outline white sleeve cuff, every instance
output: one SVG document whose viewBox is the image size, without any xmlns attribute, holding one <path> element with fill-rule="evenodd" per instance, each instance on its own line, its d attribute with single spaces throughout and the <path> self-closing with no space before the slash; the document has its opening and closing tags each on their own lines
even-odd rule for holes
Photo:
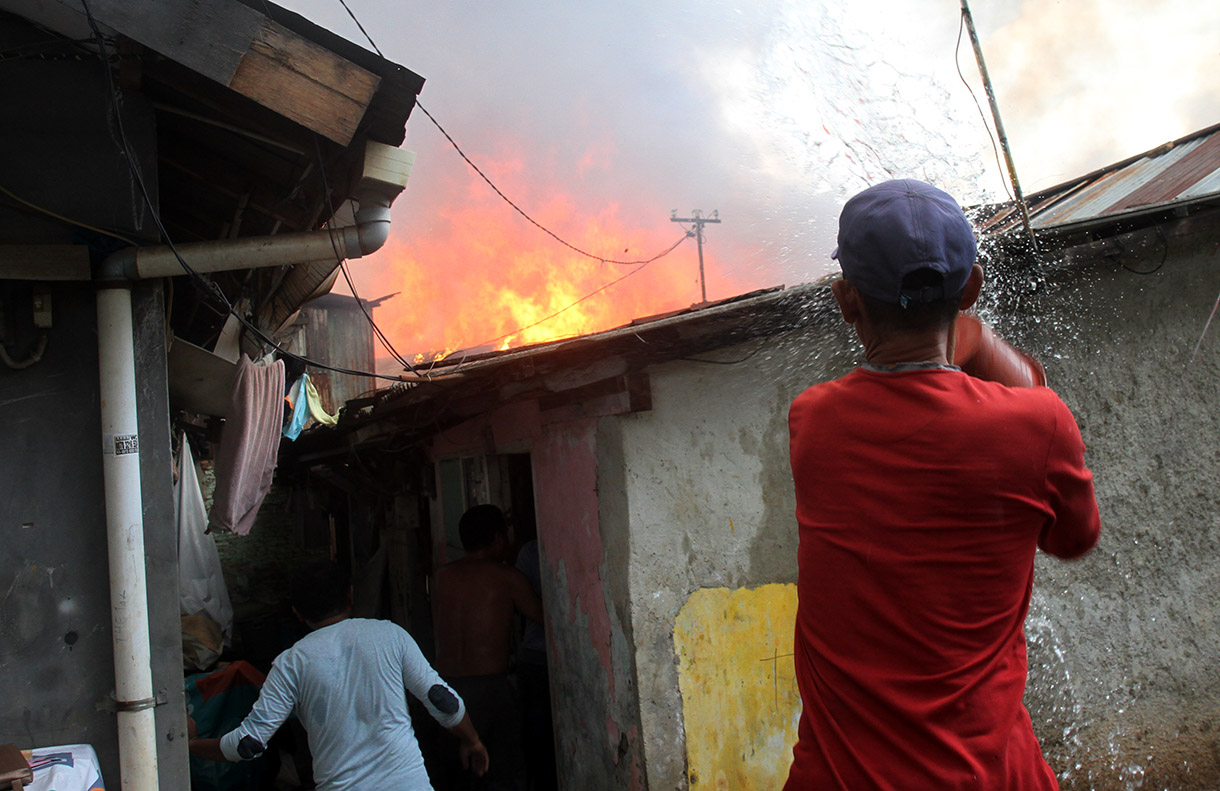
<svg viewBox="0 0 1220 791">
<path fill-rule="evenodd" d="M 238 752 L 237 747 L 241 737 L 240 727 L 222 736 L 220 742 L 220 748 L 226 759 L 231 762 L 238 762 L 242 760 Z"/>
</svg>

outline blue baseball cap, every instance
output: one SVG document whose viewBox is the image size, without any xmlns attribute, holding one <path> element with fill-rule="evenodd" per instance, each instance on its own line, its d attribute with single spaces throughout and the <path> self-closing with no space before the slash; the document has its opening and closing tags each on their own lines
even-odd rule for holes
<svg viewBox="0 0 1220 791">
<path fill-rule="evenodd" d="M 884 182 L 868 188 L 851 198 L 843 208 L 839 222 L 838 245 L 831 257 L 839 262 L 845 278 L 861 292 L 882 302 L 904 305 L 948 299 L 963 291 L 977 256 L 977 248 L 973 230 L 958 203 L 944 191 L 920 181 L 904 179 Z M 901 283 L 906 275 L 919 269 L 930 269 L 943 275 L 941 285 L 904 290 Z"/>
</svg>

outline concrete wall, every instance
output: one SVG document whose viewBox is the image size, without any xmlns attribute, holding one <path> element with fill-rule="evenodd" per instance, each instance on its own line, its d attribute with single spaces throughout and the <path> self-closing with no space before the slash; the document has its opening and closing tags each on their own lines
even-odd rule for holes
<svg viewBox="0 0 1220 791">
<path fill-rule="evenodd" d="M 1212 789 L 1220 782 L 1220 642 L 1215 639 L 1220 594 L 1220 494 L 1215 490 L 1220 431 L 1220 326 L 1213 326 L 1193 363 L 1190 356 L 1220 289 L 1220 233 L 1199 222 L 1172 230 L 1165 240 L 1149 232 L 1042 264 L 1032 271 L 996 273 L 983 312 L 996 328 L 1044 359 L 1052 385 L 1079 417 L 1103 519 L 1103 539 L 1093 554 L 1070 564 L 1039 555 L 1028 629 L 1030 665 L 1027 703 L 1044 750 L 1065 791 L 1122 788 Z M 773 788 L 786 777 L 786 759 L 756 769 L 751 780 L 732 773 L 795 729 L 796 703 L 790 665 L 782 672 L 784 628 L 791 653 L 790 625 L 772 623 L 794 595 L 797 539 L 785 424 L 788 403 L 805 386 L 850 371 L 856 348 L 848 327 L 830 315 L 820 328 L 703 355 L 738 365 L 679 362 L 652 368 L 653 411 L 603 419 L 597 441 L 621 454 L 623 468 L 598 467 L 604 521 L 626 522 L 630 534 L 629 585 L 648 787 L 653 788 Z M 776 696 L 769 702 L 756 694 L 769 669 Z M 717 695 L 747 700 L 735 709 L 706 704 Z"/>
<path fill-rule="evenodd" d="M 699 357 L 738 364 L 677 362 L 651 368 L 653 409 L 649 412 L 603 420 L 603 436 L 615 434 L 622 449 L 625 490 L 621 505 L 630 528 L 630 590 L 648 783 L 654 789 L 711 787 L 722 772 L 728 787 L 777 787 L 786 777 L 799 702 L 792 692 L 792 624 L 768 621 L 776 600 L 795 598 L 797 536 L 794 518 L 795 503 L 788 463 L 787 405 L 806 386 L 850 370 L 852 358 L 844 324 L 828 319 L 818 331 L 767 338 Z M 769 683 L 776 691 L 769 709 L 748 708 L 729 721 L 684 717 L 683 696 L 740 697 L 743 687 Z M 693 596 L 717 589 L 720 607 L 686 610 L 685 632 L 714 634 L 722 650 L 697 659 L 689 649 L 684 667 L 675 646 L 675 626 Z M 734 771 L 756 759 L 762 743 L 778 757 L 746 786 Z M 739 591 L 775 583 L 789 585 L 789 590 L 751 597 Z M 750 648 L 736 660 L 729 659 L 745 642 Z M 688 767 L 688 749 L 703 761 Z M 717 758 L 706 747 L 718 741 Z M 780 706 L 779 683 L 787 683 Z"/>
<path fill-rule="evenodd" d="M 1078 563 L 1063 564 L 1040 558 L 1031 617 L 1029 706 L 1050 762 L 1064 776 L 1064 789 L 1140 788 L 1207 789 L 1220 785 L 1220 645 L 1216 637 L 1220 606 L 1220 494 L 1216 486 L 1220 449 L 1220 326 L 1212 325 L 1192 363 L 1192 353 L 1220 291 L 1220 231 L 1202 220 L 1180 226 L 1163 239 L 1149 231 L 1097 249 L 1114 259 L 1072 260 L 1026 282 L 1013 330 L 1044 358 L 1050 382 L 1076 413 L 1087 446 L 1103 521 L 1103 533 L 1098 549 Z"/>
<path fill-rule="evenodd" d="M 115 788 L 119 783 L 115 715 L 98 709 L 111 697 L 114 686 L 99 413 L 95 298 L 92 285 L 56 285 L 52 291 L 54 321 L 42 361 L 20 371 L 0 366 L 0 434 L 4 439 L 0 462 L 0 540 L 4 547 L 0 582 L 0 742 L 15 742 L 22 748 L 74 743 L 91 743 L 99 754 L 105 781 Z M 153 689 L 166 691 L 169 703 L 156 709 L 161 788 L 188 787 L 177 585 L 177 536 L 174 519 L 164 336 L 164 307 L 159 284 L 142 284 L 135 290 L 136 358 L 146 557 L 153 656 Z M 25 285 L 0 281 L 0 295 L 17 295 Z"/>
</svg>

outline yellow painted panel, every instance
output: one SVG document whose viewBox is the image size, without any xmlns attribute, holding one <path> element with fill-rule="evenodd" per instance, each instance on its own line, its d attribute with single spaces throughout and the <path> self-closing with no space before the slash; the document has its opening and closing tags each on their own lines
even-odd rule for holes
<svg viewBox="0 0 1220 791">
<path fill-rule="evenodd" d="M 796 586 L 774 584 L 752 589 L 705 588 L 693 593 L 677 616 L 674 633 L 683 709 L 690 788 L 723 791 L 773 790 L 782 787 L 790 767 L 800 711 L 800 701 L 793 668 L 793 635 L 797 601 Z"/>
</svg>

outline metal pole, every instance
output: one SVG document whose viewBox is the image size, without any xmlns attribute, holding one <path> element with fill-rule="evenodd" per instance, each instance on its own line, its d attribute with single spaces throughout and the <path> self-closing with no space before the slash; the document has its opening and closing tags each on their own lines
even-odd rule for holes
<svg viewBox="0 0 1220 791">
<path fill-rule="evenodd" d="M 702 222 L 696 223 L 696 232 L 699 267 L 699 273 L 701 289 L 701 303 L 707 303 L 705 276 L 704 269 Z"/>
<path fill-rule="evenodd" d="M 972 43 L 980 73 L 989 102 L 1000 143 L 1006 162 L 1012 187 L 1023 221 L 1024 226 L 1036 254 L 1038 248 L 1027 206 L 1020 187 L 1014 162 L 993 89 L 985 63 L 981 47 L 968 4 L 968 0 L 961 0 L 962 14 Z"/>
</svg>

